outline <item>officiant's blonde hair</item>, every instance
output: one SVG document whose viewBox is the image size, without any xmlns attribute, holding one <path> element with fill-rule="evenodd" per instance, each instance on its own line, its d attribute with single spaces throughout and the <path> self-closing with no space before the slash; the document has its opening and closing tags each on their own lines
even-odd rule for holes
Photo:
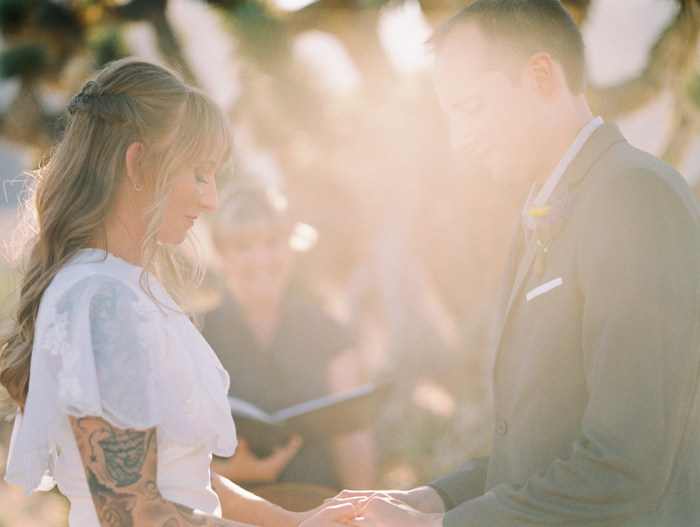
<svg viewBox="0 0 700 527">
<path fill-rule="evenodd" d="M 178 74 L 163 66 L 136 59 L 124 59 L 107 64 L 70 102 L 64 135 L 44 166 L 35 171 L 24 224 L 26 235 L 20 246 L 21 265 L 19 299 L 10 327 L 0 335 L 0 382 L 6 389 L 13 403 L 22 410 L 26 401 L 36 316 L 43 293 L 59 270 L 81 249 L 106 243 L 104 227 L 121 183 L 130 184 L 126 172 L 126 151 L 133 142 L 142 142 L 145 147 L 145 161 L 152 169 L 153 179 L 145 182 L 154 195 L 146 213 L 147 229 L 141 248 L 143 267 L 142 286 L 148 293 L 148 274 L 158 276 L 182 304 L 184 284 L 195 282 L 201 277 L 201 272 L 191 272 L 171 248 L 158 244 L 158 234 L 163 224 L 165 207 L 175 178 L 180 170 L 196 160 L 207 159 L 223 165 L 230 158 L 232 143 L 229 120 L 217 104 L 199 89 L 186 85 Z"/>
</svg>

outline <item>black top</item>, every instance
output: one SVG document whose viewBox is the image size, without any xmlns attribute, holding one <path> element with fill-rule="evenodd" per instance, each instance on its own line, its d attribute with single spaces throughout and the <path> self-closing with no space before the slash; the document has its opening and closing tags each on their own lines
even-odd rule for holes
<svg viewBox="0 0 700 527">
<path fill-rule="evenodd" d="M 327 385 L 328 365 L 336 356 L 354 344 L 350 332 L 310 303 L 297 300 L 288 300 L 281 306 L 280 325 L 268 351 L 259 347 L 245 322 L 240 307 L 228 294 L 220 305 L 206 314 L 202 333 L 214 350 L 231 377 L 229 394 L 248 401 L 269 413 L 328 394 Z M 337 489 L 342 487 L 332 462 L 329 445 L 308 440 L 279 476 L 277 482 L 288 481 L 314 483 Z M 270 453 L 255 450 L 255 437 L 247 437 L 253 451 L 262 456 Z"/>
</svg>

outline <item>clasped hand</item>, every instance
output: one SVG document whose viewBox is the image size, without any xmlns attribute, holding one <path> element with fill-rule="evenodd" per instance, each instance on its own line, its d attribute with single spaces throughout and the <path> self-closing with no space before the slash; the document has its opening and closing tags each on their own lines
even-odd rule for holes
<svg viewBox="0 0 700 527">
<path fill-rule="evenodd" d="M 418 511 L 406 503 L 409 495 L 398 491 L 386 492 L 364 491 L 344 491 L 328 502 L 325 507 L 315 515 L 303 523 L 300 527 L 337 527 L 339 523 L 351 527 L 441 527 L 443 514 L 432 512 L 431 513 Z"/>
</svg>

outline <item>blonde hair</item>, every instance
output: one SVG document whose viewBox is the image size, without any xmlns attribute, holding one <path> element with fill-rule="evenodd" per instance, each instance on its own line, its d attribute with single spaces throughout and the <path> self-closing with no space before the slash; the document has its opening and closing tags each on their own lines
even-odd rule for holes
<svg viewBox="0 0 700 527">
<path fill-rule="evenodd" d="M 148 223 L 141 249 L 143 270 L 141 285 L 150 295 L 148 274 L 156 276 L 171 290 L 182 306 L 187 281 L 191 284 L 201 277 L 201 272 L 192 273 L 174 250 L 158 244 L 157 236 L 163 224 L 165 205 L 169 198 L 173 182 L 181 169 L 196 160 L 208 159 L 223 165 L 230 158 L 232 140 L 228 119 L 219 107 L 201 90 L 186 85 L 176 73 L 162 66 L 136 59 L 124 59 L 107 64 L 70 102 L 66 127 L 62 138 L 45 165 L 34 172 L 25 228 L 27 235 L 21 246 L 23 259 L 18 303 L 10 327 L 0 335 L 0 380 L 14 404 L 23 410 L 27 394 L 36 317 L 43 293 L 59 270 L 81 249 L 89 247 L 104 236 L 105 221 L 113 206 L 118 187 L 126 178 L 126 150 L 133 142 L 142 142 L 146 148 L 146 162 L 155 169 L 153 201 L 147 212 Z"/>
</svg>

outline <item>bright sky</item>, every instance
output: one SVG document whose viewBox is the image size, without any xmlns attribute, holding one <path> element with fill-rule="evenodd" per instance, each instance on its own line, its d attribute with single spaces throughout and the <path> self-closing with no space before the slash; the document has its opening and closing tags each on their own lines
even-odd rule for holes
<svg viewBox="0 0 700 527">
<path fill-rule="evenodd" d="M 316 0 L 276 0 L 275 3 L 280 9 L 287 11 L 295 11 L 307 6 L 314 2 Z"/>
<path fill-rule="evenodd" d="M 384 8 L 380 21 L 378 30 L 383 49 L 389 57 L 394 68 L 398 73 L 409 74 L 429 68 L 431 64 L 430 58 L 426 55 L 424 44 L 432 33 L 433 29 L 423 15 L 418 0 L 405 0 L 403 4 L 394 5 L 390 4 Z"/>
<path fill-rule="evenodd" d="M 647 53 L 659 34 L 675 14 L 678 5 L 672 0 L 593 0 L 592 8 L 583 32 L 587 48 L 588 73 L 590 82 L 603 86 L 617 83 L 639 73 L 645 64 Z M 409 75 L 430 68 L 430 59 L 425 55 L 424 44 L 432 30 L 422 13 L 417 0 L 407 0 L 402 3 L 390 4 L 384 9 L 377 29 L 384 50 L 398 74 Z M 310 31 L 299 36 L 294 46 L 294 54 L 306 63 L 321 87 L 341 92 L 354 90 L 362 86 L 361 76 L 341 42 L 334 36 L 317 31 Z M 617 121 L 630 143 L 659 155 L 666 139 L 673 102 L 669 95 L 658 99 L 648 107 Z M 700 141 L 698 141 L 680 170 L 691 182 L 700 177 L 700 173 L 695 167 L 700 165 Z M 276 0 L 281 9 L 294 10 L 308 4 L 312 0 Z M 218 61 L 216 69 L 218 75 L 225 75 L 227 68 L 225 63 Z M 174 0 L 174 4 L 192 3 L 192 0 Z"/>
<path fill-rule="evenodd" d="M 592 12 L 583 32 L 587 47 L 590 81 L 600 85 L 612 84 L 638 73 L 643 66 L 649 48 L 676 11 L 676 3 L 672 0 L 593 0 Z M 196 0 L 169 0 L 169 14 L 177 32 L 184 39 L 186 54 L 205 88 L 225 108 L 231 108 L 242 90 L 235 50 L 235 44 L 219 16 L 203 2 Z M 387 6 L 382 14 L 378 30 L 383 47 L 397 72 L 406 75 L 429 68 L 429 60 L 424 54 L 423 43 L 432 30 L 422 14 L 417 0 L 407 0 L 402 4 Z M 362 85 L 361 76 L 342 44 L 336 37 L 317 31 L 310 31 L 299 36 L 294 45 L 294 52 L 316 74 L 318 85 L 338 91 L 352 91 Z M 661 98 L 645 109 L 618 122 L 632 144 L 658 154 L 668 125 L 667 119 L 672 103 L 670 97 Z M 141 56 L 158 58 L 153 31 L 147 24 L 134 24 L 129 31 L 128 39 Z M 691 180 L 698 172 L 694 167 L 700 164 L 700 146 L 696 146 L 681 171 Z M 281 8 L 288 10 L 301 8 L 312 0 L 276 0 Z M 4 83 L 0 92 L 10 98 L 14 90 L 11 83 Z"/>
<path fill-rule="evenodd" d="M 613 84 L 639 73 L 645 64 L 647 52 L 663 29 L 676 13 L 676 2 L 669 0 L 594 0 L 589 18 L 583 29 L 584 38 L 587 46 L 588 74 L 591 81 L 599 85 Z"/>
<path fill-rule="evenodd" d="M 637 73 L 643 66 L 647 51 L 659 33 L 675 13 L 676 5 L 673 0 L 594 0 L 590 17 L 583 31 L 587 46 L 590 79 L 598 85 L 611 84 Z M 193 58 L 192 63 L 207 86 L 225 106 L 233 101 L 222 101 L 227 97 L 237 97 L 240 87 L 230 85 L 237 82 L 235 47 L 221 21 L 204 3 L 194 0 L 170 0 L 168 13 L 187 44 L 187 54 Z M 378 30 L 383 47 L 397 72 L 408 74 L 429 67 L 430 63 L 424 52 L 423 44 L 433 30 L 423 16 L 417 0 L 407 0 L 386 7 L 382 13 Z M 316 31 L 301 34 L 295 44 L 295 53 L 310 63 L 310 69 L 327 78 L 320 80 L 321 84 L 336 87 L 346 84 L 350 88 L 359 86 L 358 73 L 341 42 L 331 35 Z M 130 39 L 146 56 L 154 53 L 152 38 L 144 28 L 134 27 Z M 312 0 L 275 0 L 281 9 L 294 10 L 309 4 Z"/>
<path fill-rule="evenodd" d="M 602 86 L 614 84 L 636 75 L 644 68 L 647 53 L 660 33 L 675 15 L 677 7 L 673 0 L 594 0 L 590 19 L 582 31 L 587 45 L 588 72 L 590 81 Z M 631 144 L 658 155 L 662 152 L 669 132 L 671 114 L 674 102 L 669 93 L 633 114 L 617 120 L 623 133 Z M 693 186 L 700 178 L 700 142 L 697 138 L 679 169 Z"/>
<path fill-rule="evenodd" d="M 594 0 L 590 17 L 583 31 L 587 46 L 589 77 L 596 85 L 612 84 L 638 73 L 644 65 L 647 51 L 675 13 L 676 5 L 672 0 Z M 397 72 L 407 74 L 430 67 L 430 61 L 424 52 L 423 44 L 433 31 L 421 11 L 417 0 L 407 0 L 401 4 L 392 4 L 384 8 L 378 30 L 383 47 Z M 300 37 L 305 41 L 298 46 L 298 54 L 314 64 L 314 69 L 324 72 L 334 86 L 347 82 L 349 86 L 357 86 L 357 72 L 348 62 L 347 54 L 336 39 L 323 37 L 317 31 L 313 36 L 305 35 Z M 308 0 L 277 0 L 278 5 L 290 6 L 294 2 L 308 2 Z"/>
<path fill-rule="evenodd" d="M 342 42 L 335 36 L 321 31 L 311 30 L 298 35 L 293 45 L 293 54 L 305 64 L 311 76 L 315 81 L 318 88 L 329 89 L 336 92 L 345 92 L 361 88 L 363 80 L 359 71 Z"/>
</svg>

